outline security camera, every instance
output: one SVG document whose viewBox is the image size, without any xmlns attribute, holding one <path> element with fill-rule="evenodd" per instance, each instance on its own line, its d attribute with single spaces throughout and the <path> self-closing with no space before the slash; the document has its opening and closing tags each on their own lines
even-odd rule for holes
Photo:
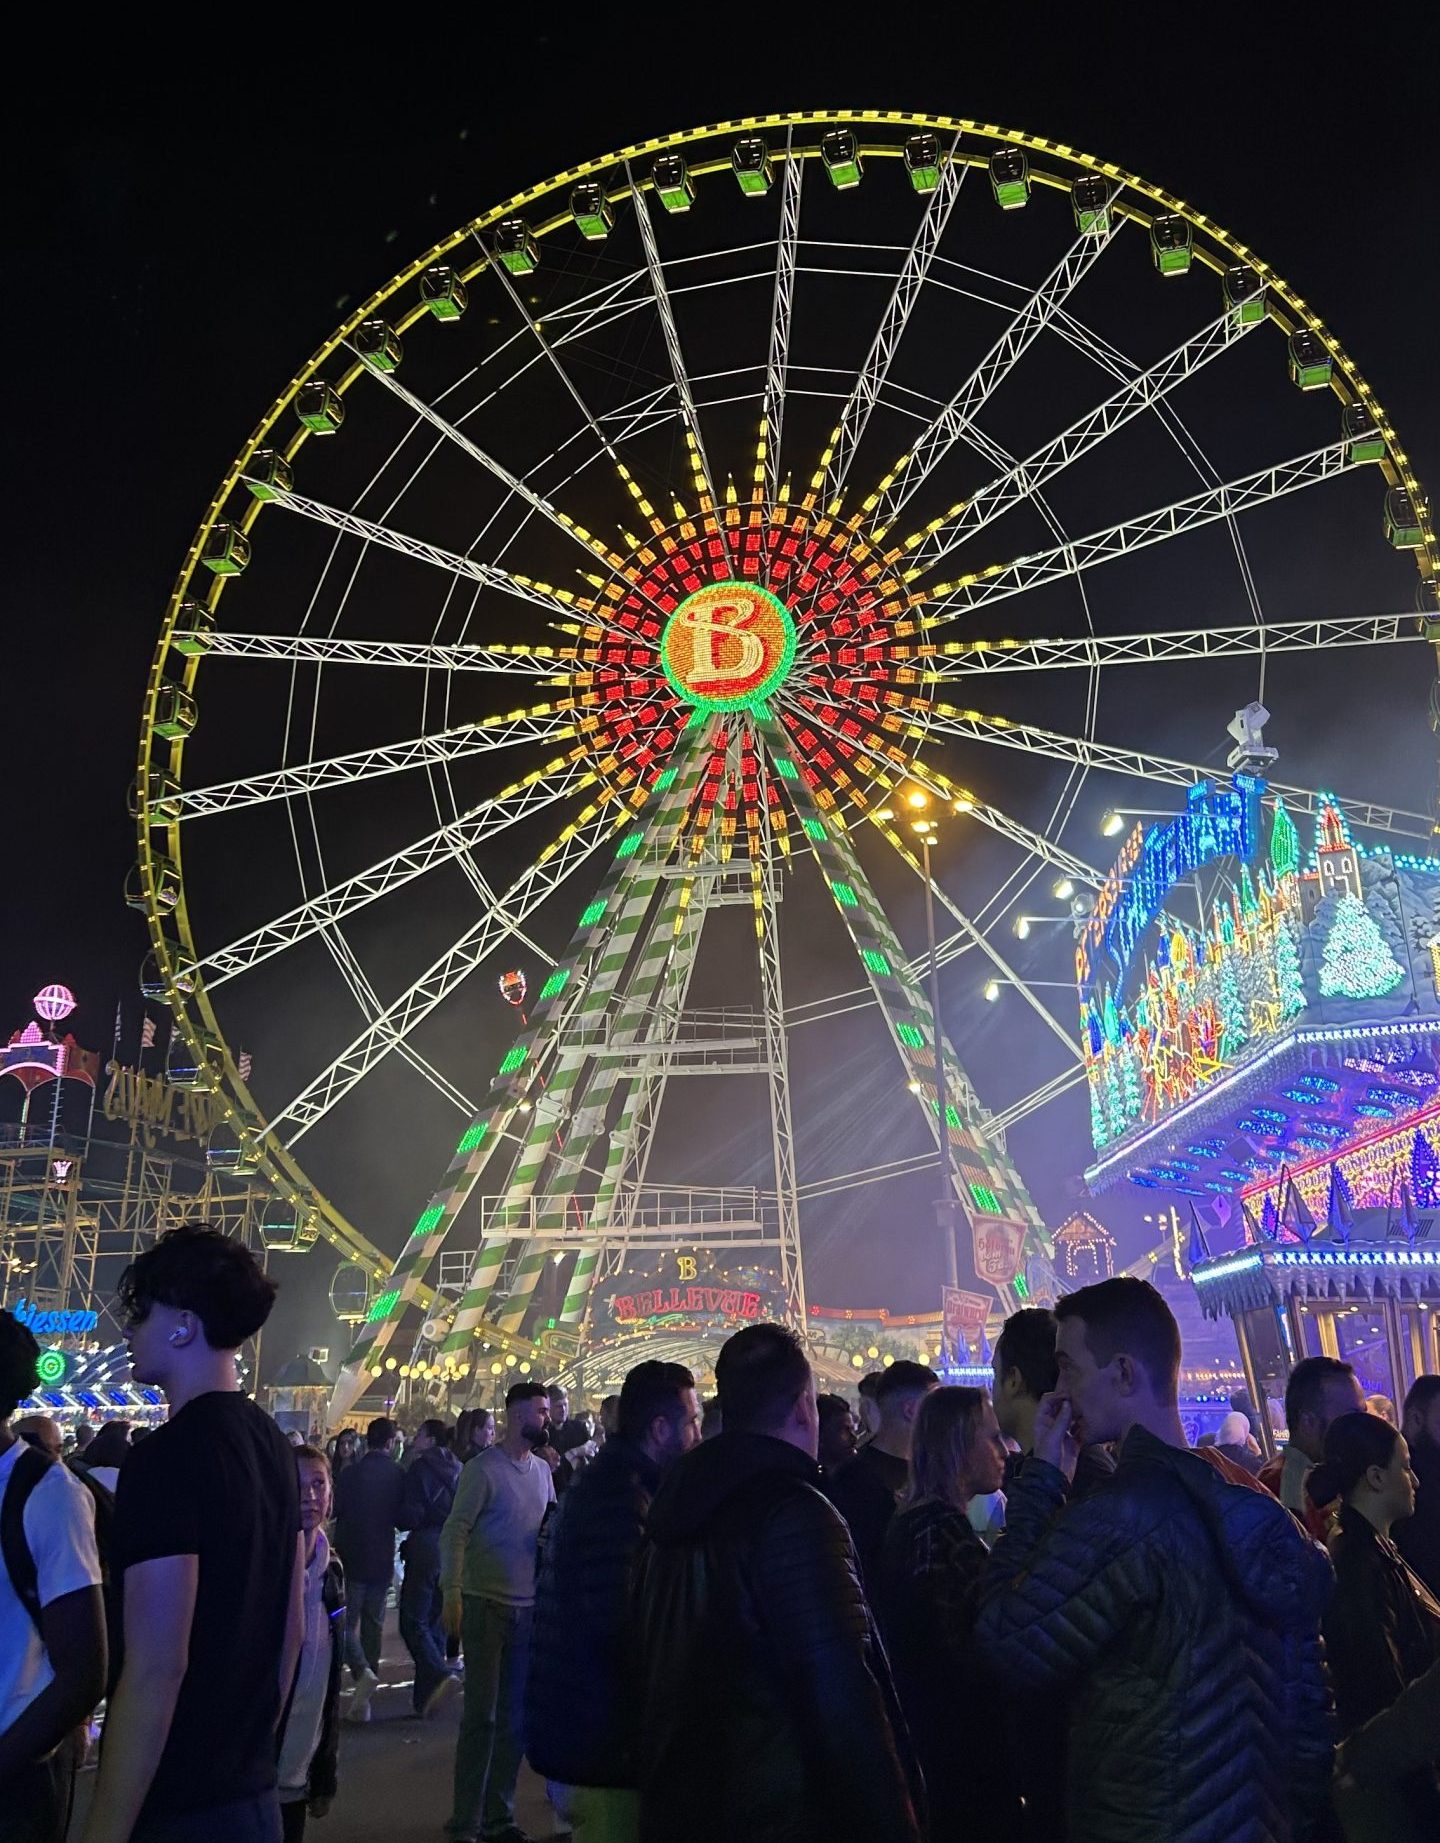
<svg viewBox="0 0 1440 1843">
<path fill-rule="evenodd" d="M 1237 711 L 1227 730 L 1238 745 L 1227 756 L 1227 766 L 1231 771 L 1252 774 L 1264 773 L 1278 758 L 1278 750 L 1264 745 L 1263 728 L 1271 715 L 1262 703 L 1253 701 Z"/>
</svg>

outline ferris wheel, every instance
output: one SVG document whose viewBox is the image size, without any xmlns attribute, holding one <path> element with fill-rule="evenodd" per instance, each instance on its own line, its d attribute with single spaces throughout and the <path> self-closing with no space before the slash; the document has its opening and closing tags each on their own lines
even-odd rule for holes
<svg viewBox="0 0 1440 1843">
<path fill-rule="evenodd" d="M 1399 652 L 1440 635 L 1433 526 L 1394 429 L 1338 342 L 1275 272 L 1206 216 L 1114 165 L 1028 135 L 946 118 L 867 112 L 749 118 L 650 141 L 559 174 L 458 228 L 354 312 L 276 399 L 224 478 L 185 557 L 148 678 L 133 800 L 140 850 L 127 895 L 150 922 L 144 988 L 175 1014 L 169 1076 L 224 1098 L 212 1158 L 276 1187 L 275 1240 L 301 1247 L 322 1236 L 377 1279 L 347 1375 L 375 1375 L 400 1324 L 425 1314 L 435 1370 L 466 1370 L 475 1337 L 503 1348 L 535 1337 L 539 1276 L 561 1263 L 556 1327 L 579 1328 L 607 1260 L 689 1238 L 772 1254 L 788 1311 L 804 1312 L 791 1039 L 817 1007 L 786 996 L 798 935 L 782 914 L 808 869 L 862 999 L 884 1024 L 921 1131 L 949 1145 L 949 1177 L 977 1281 L 1013 1304 L 1047 1231 L 1006 1143 L 1006 1128 L 1082 1079 L 1074 1021 L 1012 957 L 1037 908 L 1078 903 L 1102 880 L 1081 824 L 1102 781 L 1116 810 L 1136 811 L 1217 771 L 1172 753 L 1168 712 L 1256 700 L 1277 686 L 1314 701 L 1318 657 L 1356 683 L 1402 670 L 1421 737 L 1429 654 Z M 730 1073 L 764 1084 L 771 1175 L 761 1195 L 659 1183 L 651 1157 L 663 1101 L 685 1075 Z M 1010 1029 L 1036 1031 L 1056 1072 L 1009 1106 L 989 1101 L 960 1029 L 937 1033 L 925 968 L 892 921 L 920 886 L 941 910 L 948 1014 L 962 1016 L 961 985 L 1014 998 Z M 344 1175 L 375 1128 L 366 1101 L 385 1082 L 456 1127 L 451 1163 L 399 1241 Z M 533 970 L 523 1028 L 494 1068 L 476 1068 L 472 974 L 514 958 L 518 941 Z M 729 907 L 743 917 L 752 980 L 733 1006 L 698 1006 L 693 979 L 707 922 Z M 1292 589 L 1284 559 L 1366 556 L 1363 607 Z M 1427 814 L 1345 796 L 1356 822 L 1415 840 L 1431 834 Z M 246 1081 L 236 1031 L 269 1006 L 291 1025 Z M 463 1207 L 474 1220 L 462 1285 L 440 1290 L 437 1267 Z M 1289 806 L 1317 810 L 1319 790 L 1274 781 Z M 959 841 L 942 874 L 931 844 Z"/>
</svg>

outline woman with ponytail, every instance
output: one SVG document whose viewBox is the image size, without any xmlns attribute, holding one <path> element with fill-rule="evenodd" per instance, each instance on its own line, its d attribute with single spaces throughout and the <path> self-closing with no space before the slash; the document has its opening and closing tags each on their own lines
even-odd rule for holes
<svg viewBox="0 0 1440 1843">
<path fill-rule="evenodd" d="M 1308 1477 L 1306 1488 L 1314 1504 L 1342 1500 L 1338 1529 L 1330 1544 L 1337 1585 L 1323 1627 L 1342 1740 L 1394 1702 L 1404 1689 L 1440 1659 L 1440 1604 L 1406 1564 L 1391 1539 L 1391 1526 L 1414 1513 L 1415 1485 L 1405 1440 L 1391 1424 L 1369 1413 L 1350 1413 L 1333 1420 L 1325 1435 L 1323 1460 Z M 1440 1781 L 1432 1767 L 1408 1773 L 1394 1791 L 1417 1836 L 1440 1837 Z M 1351 1836 L 1370 1833 L 1353 1827 L 1341 1803 Z"/>
</svg>

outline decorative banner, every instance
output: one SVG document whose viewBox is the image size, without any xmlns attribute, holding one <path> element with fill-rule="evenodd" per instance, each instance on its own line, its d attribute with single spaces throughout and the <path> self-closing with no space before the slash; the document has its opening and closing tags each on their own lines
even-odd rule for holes
<svg viewBox="0 0 1440 1843">
<path fill-rule="evenodd" d="M 942 1289 L 942 1311 L 944 1338 L 948 1347 L 954 1352 L 962 1337 L 968 1345 L 974 1334 L 983 1330 L 993 1306 L 993 1301 L 984 1296 L 945 1285 Z"/>
<path fill-rule="evenodd" d="M 975 1216 L 972 1226 L 974 1262 L 977 1275 L 997 1288 L 1011 1284 L 1020 1270 L 1024 1255 L 1026 1225 L 1000 1217 Z"/>
</svg>

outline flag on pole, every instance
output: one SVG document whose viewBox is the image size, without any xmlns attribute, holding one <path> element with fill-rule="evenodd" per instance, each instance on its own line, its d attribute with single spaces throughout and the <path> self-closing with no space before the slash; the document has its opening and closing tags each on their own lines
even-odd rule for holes
<svg viewBox="0 0 1440 1843">
<path fill-rule="evenodd" d="M 1192 1198 L 1190 1202 L 1191 1226 L 1188 1251 L 1188 1265 L 1192 1268 L 1211 1257 L 1195 1203 Z"/>
<path fill-rule="evenodd" d="M 142 1051 L 147 1050 L 154 1047 L 156 1039 L 156 1024 L 153 1017 L 146 1015 L 142 1024 L 140 1047 Z"/>
<path fill-rule="evenodd" d="M 114 1030 L 112 1057 L 118 1060 L 119 1045 L 122 1028 L 122 1005 L 118 998 Z"/>
<path fill-rule="evenodd" d="M 239 1077 L 242 1082 L 249 1083 L 253 1062 L 252 1056 L 248 1051 L 240 1050 L 237 1063 Z"/>
</svg>

